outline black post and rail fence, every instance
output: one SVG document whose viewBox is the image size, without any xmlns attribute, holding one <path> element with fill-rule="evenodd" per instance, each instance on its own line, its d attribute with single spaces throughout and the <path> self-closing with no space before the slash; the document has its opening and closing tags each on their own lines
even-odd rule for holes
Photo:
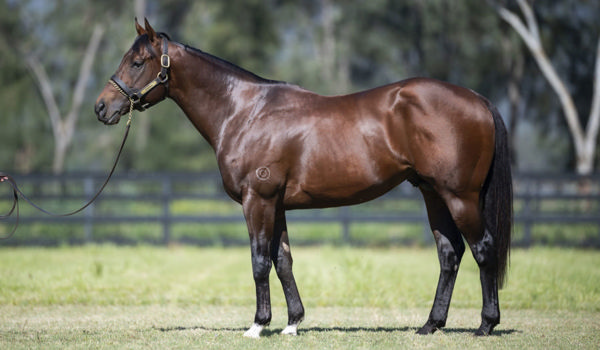
<svg viewBox="0 0 600 350">
<path fill-rule="evenodd" d="M 50 217 L 34 210 L 25 203 L 21 203 L 20 227 L 15 236 L 0 245 L 46 245 L 114 242 L 118 244 L 175 244 L 182 243 L 204 245 L 218 244 L 229 245 L 246 244 L 248 240 L 241 207 L 225 195 L 218 172 L 200 173 L 136 173 L 116 174 L 100 198 L 82 213 L 71 217 Z M 529 175 L 521 174 L 514 177 L 514 246 L 550 245 L 600 248 L 600 175 L 585 177 L 572 175 Z M 404 183 L 379 199 L 356 206 L 317 210 L 303 210 L 289 211 L 287 215 L 292 243 L 297 244 L 340 243 L 354 245 L 431 244 L 433 240 L 428 227 L 426 212 L 420 193 L 408 183 Z M 62 176 L 44 175 L 24 175 L 15 177 L 23 191 L 39 204 L 57 213 L 69 211 L 89 199 L 103 180 L 103 174 L 67 174 Z M 11 193 L 8 186 L 0 186 L 0 213 L 11 205 Z M 9 231 L 14 223 L 14 219 L 0 222 L 0 234 Z"/>
</svg>

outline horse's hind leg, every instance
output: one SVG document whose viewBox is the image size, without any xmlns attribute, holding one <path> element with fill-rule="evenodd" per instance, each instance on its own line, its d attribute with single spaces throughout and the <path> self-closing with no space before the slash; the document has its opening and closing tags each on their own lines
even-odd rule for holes
<svg viewBox="0 0 600 350">
<path fill-rule="evenodd" d="M 288 308 L 288 324 L 281 334 L 297 335 L 297 328 L 304 317 L 304 308 L 301 301 L 292 270 L 292 264 L 293 262 L 290 249 L 285 214 L 283 209 L 277 211 L 275 222 L 275 228 L 272 242 L 271 255 L 278 277 L 282 285 Z"/>
<path fill-rule="evenodd" d="M 424 326 L 418 330 L 417 334 L 430 334 L 434 332 L 445 325 L 448 313 L 449 306 L 460 262 L 464 252 L 465 248 L 462 238 L 444 201 L 437 193 L 430 189 L 421 189 L 427 208 L 430 225 L 436 242 L 440 267 L 440 274 L 436 293 L 433 305 L 428 320 Z"/>
<path fill-rule="evenodd" d="M 474 193 L 469 196 L 464 196 L 461 198 L 454 196 L 448 196 L 446 203 L 460 231 L 466 239 L 469 245 L 474 258 L 479 266 L 482 291 L 483 306 L 481 315 L 482 322 L 475 335 L 489 335 L 493 329 L 500 321 L 500 315 L 498 293 L 498 264 L 496 240 L 485 226 L 480 209 L 479 202 L 479 193 Z"/>
<path fill-rule="evenodd" d="M 498 272 L 498 265 L 496 253 L 495 241 L 488 230 L 486 229 L 482 239 L 473 243 L 469 242 L 470 247 L 474 257 L 480 269 L 480 278 L 482 289 L 483 304 L 481 316 L 482 322 L 479 328 L 476 332 L 476 335 L 489 335 L 493 329 L 500 321 L 500 317 L 498 291 L 498 282 L 497 278 Z"/>
</svg>

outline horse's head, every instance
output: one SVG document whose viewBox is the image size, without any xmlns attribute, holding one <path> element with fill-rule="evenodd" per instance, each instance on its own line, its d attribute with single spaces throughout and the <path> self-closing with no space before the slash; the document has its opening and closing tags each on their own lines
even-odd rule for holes
<svg viewBox="0 0 600 350">
<path fill-rule="evenodd" d="M 168 38 L 163 34 L 157 34 L 145 19 L 145 28 L 139 25 L 136 18 L 135 24 L 138 35 L 133 45 L 125 54 L 117 70 L 98 97 L 95 106 L 95 110 L 98 120 L 108 125 L 117 124 L 121 116 L 128 113 L 131 108 L 142 111 L 164 99 L 168 93 L 168 76 L 170 65 L 170 59 L 168 55 Z"/>
</svg>

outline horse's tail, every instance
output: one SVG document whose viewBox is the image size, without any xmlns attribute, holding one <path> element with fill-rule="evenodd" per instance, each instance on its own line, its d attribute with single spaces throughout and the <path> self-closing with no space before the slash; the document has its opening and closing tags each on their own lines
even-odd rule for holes
<svg viewBox="0 0 600 350">
<path fill-rule="evenodd" d="M 513 199 L 511 165 L 510 154 L 507 130 L 501 116 L 496 107 L 491 104 L 487 99 L 483 98 L 488 108 L 492 115 L 495 126 L 495 151 L 493 160 L 484 186 L 481 194 L 483 209 L 483 214 L 486 227 L 494 238 L 496 248 L 498 267 L 497 279 L 499 288 L 502 288 L 505 281 L 510 254 L 511 237 L 513 213 Z"/>
</svg>

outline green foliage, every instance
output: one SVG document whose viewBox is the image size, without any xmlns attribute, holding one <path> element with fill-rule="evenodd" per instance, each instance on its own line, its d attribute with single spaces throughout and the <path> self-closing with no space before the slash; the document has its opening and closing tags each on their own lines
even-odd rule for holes
<svg viewBox="0 0 600 350">
<path fill-rule="evenodd" d="M 236 63 L 258 74 L 270 74 L 268 67 L 273 55 L 276 51 L 278 40 L 273 8 L 271 2 L 260 0 L 242 0 L 216 1 L 194 2 L 185 19 L 182 32 L 184 41 L 190 42 L 192 46 L 197 46 L 203 50 Z"/>
<path fill-rule="evenodd" d="M 323 94 L 342 94 L 393 82 L 418 74 L 445 80 L 474 89 L 501 105 L 506 98 L 506 86 L 515 57 L 524 56 L 526 52 L 519 40 L 500 20 L 487 1 L 471 0 L 452 2 L 438 0 L 418 1 L 269 1 L 251 0 L 163 1 L 147 0 L 146 12 L 156 29 L 167 32 L 176 40 L 214 54 L 267 78 L 292 82 Z M 36 56 L 48 71 L 61 111 L 68 109 L 82 56 L 95 24 L 104 24 L 106 32 L 94 65 L 93 77 L 86 89 L 86 99 L 72 148 L 67 157 L 67 170 L 104 170 L 112 160 L 122 134 L 118 128 L 106 128 L 97 122 L 92 110 L 95 99 L 135 37 L 133 22 L 133 2 L 64 0 L 51 2 L 34 0 L 12 1 L 0 1 L 0 105 L 3 111 L 0 132 L 0 169 L 27 172 L 49 171 L 52 161 L 53 138 L 45 106 L 23 57 L 30 54 Z M 535 6 L 547 47 L 562 76 L 567 77 L 582 118 L 587 118 L 592 91 L 591 80 L 595 50 L 586 50 L 595 46 L 600 32 L 597 19 L 600 9 L 596 1 L 581 1 L 576 4 L 565 2 L 536 2 Z M 133 146 L 128 145 L 122 168 L 141 171 L 174 170 L 203 170 L 216 168 L 213 152 L 173 103 L 162 103 L 137 118 L 132 133 Z M 568 139 L 556 99 L 532 60 L 526 60 L 525 75 L 519 83 L 525 100 L 519 111 L 537 131 L 534 138 L 530 132 L 519 151 L 532 154 L 518 164 L 525 169 L 569 168 L 570 142 L 554 142 L 551 153 L 543 144 L 558 139 Z M 541 164 L 531 164 L 526 159 L 549 159 Z M 548 157 L 539 157 L 538 152 L 552 154 Z"/>
</svg>

